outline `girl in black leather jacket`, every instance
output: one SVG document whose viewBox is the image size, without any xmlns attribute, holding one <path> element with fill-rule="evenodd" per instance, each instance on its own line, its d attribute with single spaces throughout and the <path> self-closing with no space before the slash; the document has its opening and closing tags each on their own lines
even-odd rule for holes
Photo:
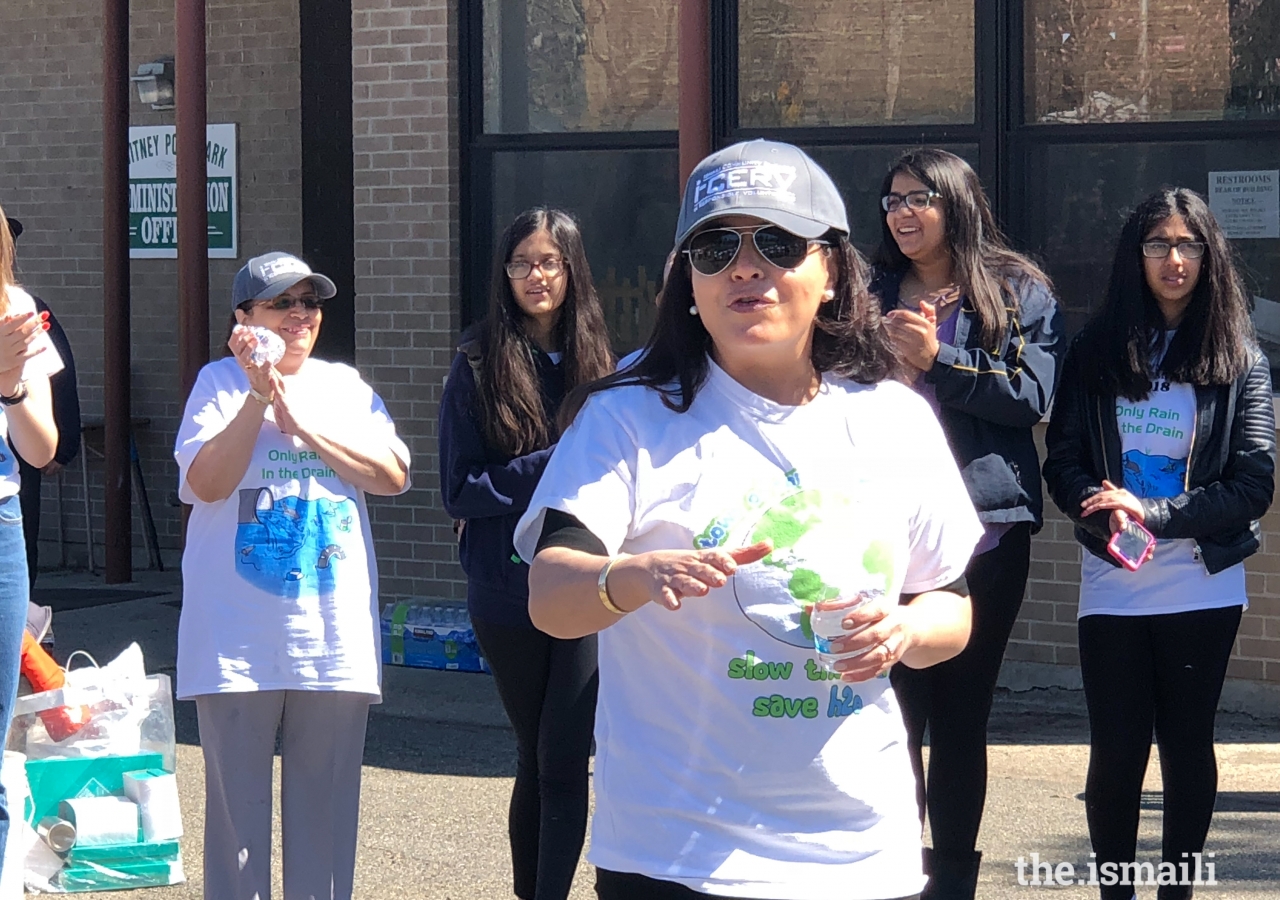
<svg viewBox="0 0 1280 900">
<path fill-rule="evenodd" d="M 1163 864 L 1194 864 L 1210 825 L 1218 784 L 1212 733 L 1217 705 L 1246 597 L 1243 560 L 1258 550 L 1258 522 L 1273 499 L 1275 426 L 1269 365 L 1256 346 L 1248 310 L 1248 299 L 1225 236 L 1200 196 L 1181 188 L 1160 190 L 1137 207 L 1121 232 L 1104 307 L 1075 340 L 1067 357 L 1048 432 L 1044 475 L 1054 502 L 1074 522 L 1076 538 L 1085 546 L 1078 622 L 1081 665 L 1090 718 L 1091 750 L 1086 789 L 1086 811 L 1105 900 L 1131 900 L 1133 886 L 1107 883 L 1107 868 L 1135 860 L 1141 790 L 1154 730 L 1160 751 L 1164 796 Z M 1157 540 L 1153 555 L 1134 572 L 1122 567 L 1107 551 L 1107 541 L 1131 519 L 1143 524 Z M 1159 900 L 1182 900 L 1193 895 L 1188 884 L 1161 884 Z"/>
</svg>

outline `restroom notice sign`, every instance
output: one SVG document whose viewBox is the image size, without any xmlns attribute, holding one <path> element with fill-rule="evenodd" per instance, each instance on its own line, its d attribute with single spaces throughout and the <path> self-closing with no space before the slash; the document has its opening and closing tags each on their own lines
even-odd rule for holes
<svg viewBox="0 0 1280 900">
<path fill-rule="evenodd" d="M 129 128 L 129 156 L 130 258 L 177 258 L 176 161 L 176 128 L 172 126 L 143 126 Z M 208 221 L 208 257 L 213 258 L 236 258 L 238 254 L 237 239 L 237 189 L 236 124 L 212 124 L 206 126 L 206 190 Z"/>
<path fill-rule="evenodd" d="M 1210 172 L 1208 182 L 1210 208 L 1229 239 L 1241 239 L 1280 238 L 1280 170 L 1254 170 L 1250 171 Z"/>
</svg>

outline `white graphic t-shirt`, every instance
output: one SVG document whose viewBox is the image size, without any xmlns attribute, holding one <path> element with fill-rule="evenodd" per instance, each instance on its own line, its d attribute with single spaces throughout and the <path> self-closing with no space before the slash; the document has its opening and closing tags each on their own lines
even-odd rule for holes
<svg viewBox="0 0 1280 900">
<path fill-rule="evenodd" d="M 248 398 L 249 380 L 233 357 L 205 365 L 189 398 L 175 447 L 181 500 L 193 504 L 183 561 L 183 608 L 179 626 L 178 697 L 260 690 L 339 690 L 380 696 L 380 659 L 376 564 L 364 494 L 339 478 L 317 454 L 295 437 L 281 433 L 269 408 L 246 473 L 231 497 L 216 503 L 199 502 L 186 482 L 188 468 L 202 447 L 233 420 Z M 350 366 L 310 358 L 288 383 L 291 401 L 331 415 L 322 433 L 350 448 L 388 446 L 408 467 L 409 450 L 398 437 L 382 401 Z"/>
<path fill-rule="evenodd" d="M 1094 614 L 1125 615 L 1155 615 L 1247 604 L 1243 562 L 1211 576 L 1200 559 L 1195 540 L 1188 539 L 1158 539 L 1154 556 L 1134 572 L 1114 566 L 1088 552 L 1083 554 L 1079 617 Z M 1140 498 L 1172 498 L 1185 492 L 1196 414 L 1195 391 L 1191 385 L 1169 381 L 1162 376 L 1156 379 L 1146 400 L 1136 402 L 1117 397 L 1116 412 L 1122 447 L 1123 487 Z"/>
<path fill-rule="evenodd" d="M 8 442 L 8 423 L 5 407 L 0 406 L 0 501 L 18 495 L 20 488 L 20 476 L 18 460 Z M 42 331 L 35 339 L 34 346 L 44 348 L 42 352 L 24 362 L 22 380 L 55 375 L 64 368 L 64 363 L 47 333 Z M 33 298 L 21 288 L 10 286 L 8 292 L 8 316 L 15 316 L 38 311 Z"/>
<path fill-rule="evenodd" d="M 771 537 L 775 550 L 762 561 L 740 569 L 725 587 L 686 601 L 675 613 L 650 603 L 600 633 L 594 815 L 589 860 L 597 866 L 681 883 L 702 893 L 755 898 L 882 898 L 913 895 L 924 886 L 914 782 L 899 708 L 887 678 L 846 685 L 817 668 L 808 615 L 814 601 L 869 588 L 897 595 L 935 589 L 961 576 L 982 530 L 940 428 L 923 399 L 895 382 L 866 387 L 828 376 L 813 402 L 793 408 L 755 396 L 715 366 L 688 413 L 672 413 L 649 388 L 623 387 L 593 395 L 562 439 L 517 530 L 516 548 L 530 561 L 549 507 L 576 515 L 611 553 L 742 546 Z"/>
</svg>

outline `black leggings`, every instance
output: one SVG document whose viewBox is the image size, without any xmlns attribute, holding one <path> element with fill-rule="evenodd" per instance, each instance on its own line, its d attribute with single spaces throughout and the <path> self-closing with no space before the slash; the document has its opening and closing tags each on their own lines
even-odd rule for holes
<svg viewBox="0 0 1280 900">
<path fill-rule="evenodd" d="M 908 734 L 908 745 L 917 782 L 917 795 L 922 821 L 927 809 L 935 851 L 943 856 L 973 854 L 983 813 L 987 783 L 987 727 L 995 686 L 1009 637 L 1021 605 L 1029 571 L 1030 549 L 1030 525 L 1022 522 L 1005 533 L 997 547 L 972 559 L 965 573 L 973 603 L 972 632 L 964 651 L 950 660 L 919 671 L 899 664 L 891 669 L 891 681 L 900 704 Z M 930 736 L 930 760 L 927 780 L 923 769 L 922 746 L 926 725 Z"/>
<path fill-rule="evenodd" d="M 588 775 L 597 693 L 597 641 L 595 636 L 563 641 L 532 629 L 507 627 L 480 620 L 472 621 L 481 649 L 493 672 L 498 692 L 516 734 L 518 761 L 509 814 L 509 836 L 512 856 L 514 893 L 522 900 L 563 900 L 568 896 L 584 841 L 588 811 Z"/>
<path fill-rule="evenodd" d="M 1091 842 L 1099 864 L 1135 860 L 1142 784 L 1149 760 L 1153 729 L 1158 744 L 1163 784 L 1163 827 L 1162 860 L 1178 864 L 1203 850 L 1216 799 L 1217 769 L 1214 748 L 1214 721 L 1228 662 L 1242 613 L 1240 606 L 1163 615 L 1135 616 L 1088 615 L 1078 622 L 1081 667 L 1090 722 L 1090 757 L 1086 785 L 1086 810 Z M 1160 886 L 1159 900 L 1180 900 L 1191 897 L 1191 887 Z M 1102 886 L 1103 900 L 1130 900 L 1131 886 Z"/>
<path fill-rule="evenodd" d="M 599 900 L 695 900 L 695 898 L 706 898 L 711 895 L 697 892 L 677 883 L 652 878 L 638 874 L 618 872 L 597 868 L 596 893 Z M 917 900 L 918 894 L 908 898 L 898 898 L 898 900 Z M 726 898 L 716 895 L 718 900 L 735 900 L 735 898 Z"/>
</svg>

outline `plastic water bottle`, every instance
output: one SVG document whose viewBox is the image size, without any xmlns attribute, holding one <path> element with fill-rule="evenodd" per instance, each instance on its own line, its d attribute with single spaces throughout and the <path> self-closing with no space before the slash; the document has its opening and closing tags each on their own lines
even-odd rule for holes
<svg viewBox="0 0 1280 900">
<path fill-rule="evenodd" d="M 845 653 L 834 652 L 832 646 L 834 642 L 848 638 L 859 632 L 844 629 L 843 620 L 848 614 L 866 604 L 880 599 L 884 594 L 883 590 L 869 589 L 860 591 L 847 598 L 841 597 L 815 603 L 810 613 L 810 623 L 820 668 L 829 672 L 836 672 L 835 663 L 840 660 L 855 658 L 869 651 L 870 647 Z"/>
</svg>

